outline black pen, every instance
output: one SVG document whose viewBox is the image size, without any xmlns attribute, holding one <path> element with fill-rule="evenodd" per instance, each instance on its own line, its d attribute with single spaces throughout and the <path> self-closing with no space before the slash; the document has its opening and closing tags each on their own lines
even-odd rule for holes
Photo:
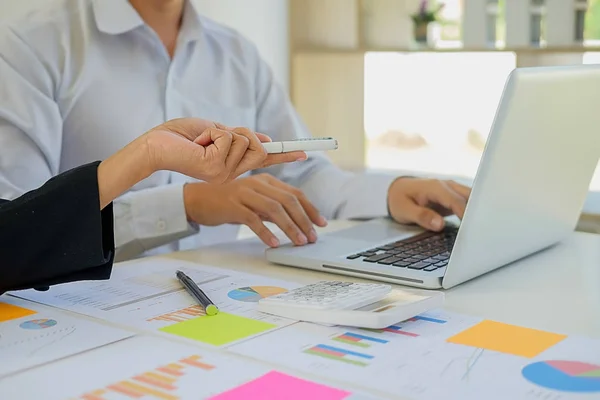
<svg viewBox="0 0 600 400">
<path fill-rule="evenodd" d="M 206 295 L 196 284 L 191 278 L 181 271 L 177 271 L 176 275 L 179 280 L 186 289 L 190 295 L 196 299 L 205 309 L 205 311 L 208 316 L 212 316 L 218 314 L 219 310 L 218 308 Z"/>
</svg>

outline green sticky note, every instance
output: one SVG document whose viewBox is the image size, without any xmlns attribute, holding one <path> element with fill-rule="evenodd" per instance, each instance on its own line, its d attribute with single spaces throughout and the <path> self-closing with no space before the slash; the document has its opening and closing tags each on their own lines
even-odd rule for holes
<svg viewBox="0 0 600 400">
<path fill-rule="evenodd" d="M 276 325 L 261 321 L 221 312 L 213 316 L 204 316 L 177 323 L 160 329 L 160 331 L 217 346 L 225 345 L 269 330 L 277 327 Z"/>
</svg>

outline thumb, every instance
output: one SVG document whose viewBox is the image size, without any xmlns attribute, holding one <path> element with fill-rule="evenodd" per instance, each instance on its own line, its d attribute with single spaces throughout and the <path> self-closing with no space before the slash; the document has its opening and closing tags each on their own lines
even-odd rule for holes
<svg viewBox="0 0 600 400">
<path fill-rule="evenodd" d="M 223 142 L 225 145 L 228 141 L 231 146 L 232 138 L 232 134 L 228 131 L 216 128 L 208 128 L 201 133 L 195 140 L 194 138 L 194 143 L 201 146 L 206 147 L 211 144 L 219 142 Z"/>
<path fill-rule="evenodd" d="M 193 142 L 201 146 L 205 147 L 212 143 L 214 141 L 211 137 L 211 132 L 209 131 L 213 128 L 209 128 L 209 129 L 204 130 L 199 136 L 195 138 Z"/>
<path fill-rule="evenodd" d="M 400 211 L 397 215 L 393 215 L 394 218 L 400 222 L 404 221 L 405 222 L 414 223 L 426 229 L 434 231 L 441 231 L 444 226 L 444 220 L 442 216 L 429 208 L 421 206 L 411 201 L 407 201 L 398 207 Z"/>
</svg>

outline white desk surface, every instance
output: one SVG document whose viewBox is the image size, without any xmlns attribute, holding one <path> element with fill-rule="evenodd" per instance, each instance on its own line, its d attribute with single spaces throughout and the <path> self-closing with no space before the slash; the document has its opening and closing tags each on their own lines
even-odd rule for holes
<svg viewBox="0 0 600 400">
<path fill-rule="evenodd" d="M 453 311 L 515 324 L 567 334 L 579 334 L 600 339 L 600 260 L 600 234 L 574 233 L 570 240 L 549 250 L 456 287 L 446 292 L 446 309 Z M 243 240 L 188 252 L 173 253 L 162 257 L 173 258 L 300 282 L 308 282 L 320 279 L 360 280 L 360 279 L 268 264 L 264 259 L 264 245 L 254 238 L 252 233 L 245 229 L 240 236 Z M 357 222 L 334 221 L 320 233 L 350 226 Z M 279 237 L 284 238 L 280 231 L 273 229 Z M 310 375 L 294 373 L 310 379 Z M 353 385 L 347 384 L 349 389 L 356 389 Z M 288 368 L 279 368 L 284 372 Z M 391 398 L 385 395 L 380 398 Z M 52 368 L 50 363 L 46 368 Z"/>
<path fill-rule="evenodd" d="M 574 233 L 570 240 L 545 251 L 446 291 L 446 309 L 453 311 L 559 333 L 578 334 L 600 338 L 600 260 L 600 235 L 584 233 Z M 309 282 L 318 279 L 361 280 L 356 278 L 270 264 L 264 260 L 265 245 L 255 239 L 247 239 L 231 243 L 223 244 L 196 251 L 173 253 L 169 257 L 300 282 Z M 322 232 L 344 228 L 356 223 L 348 221 L 332 221 Z M 241 239 L 253 237 L 247 230 L 240 235 Z M 281 232 L 274 229 L 275 233 L 282 239 Z"/>
</svg>

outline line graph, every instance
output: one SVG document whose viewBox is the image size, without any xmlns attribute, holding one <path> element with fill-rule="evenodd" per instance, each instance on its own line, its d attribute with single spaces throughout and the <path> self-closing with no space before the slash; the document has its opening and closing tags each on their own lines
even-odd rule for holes
<svg viewBox="0 0 600 400">
<path fill-rule="evenodd" d="M 439 377 L 446 377 L 461 381 L 468 382 L 471 377 L 475 372 L 479 363 L 480 363 L 483 358 L 488 359 L 491 357 L 498 357 L 502 355 L 500 354 L 488 351 L 482 348 L 475 348 L 468 354 L 450 359 L 444 366 L 439 373 Z"/>
</svg>

